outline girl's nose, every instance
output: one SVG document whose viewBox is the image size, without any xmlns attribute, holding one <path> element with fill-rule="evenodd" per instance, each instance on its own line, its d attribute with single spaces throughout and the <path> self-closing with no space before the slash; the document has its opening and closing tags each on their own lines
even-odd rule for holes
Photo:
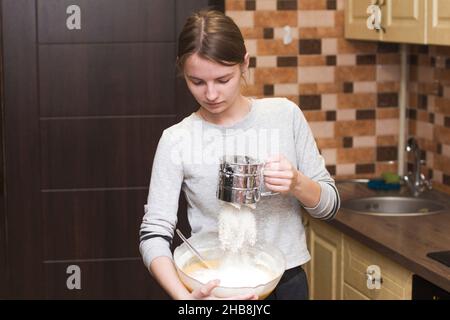
<svg viewBox="0 0 450 320">
<path fill-rule="evenodd" d="M 214 85 L 215 84 L 208 84 L 207 87 L 206 96 L 207 100 L 212 101 L 216 100 L 218 96 L 218 93 Z"/>
</svg>

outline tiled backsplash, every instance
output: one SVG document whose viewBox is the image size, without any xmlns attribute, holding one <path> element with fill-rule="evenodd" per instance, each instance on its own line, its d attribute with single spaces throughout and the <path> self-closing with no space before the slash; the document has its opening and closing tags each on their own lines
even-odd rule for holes
<svg viewBox="0 0 450 320">
<path fill-rule="evenodd" d="M 259 97 L 270 96 L 285 96 L 299 105 L 309 122 L 330 172 L 339 178 L 379 176 L 383 171 L 397 171 L 398 127 L 399 129 L 398 98 L 400 72 L 400 61 L 399 46 L 395 44 L 344 40 L 344 0 L 300 0 L 296 1 L 258 0 L 254 1 L 236 0 L 226 0 L 226 12 L 240 27 L 246 40 L 246 45 L 251 57 L 251 68 L 245 94 Z M 291 27 L 293 41 L 288 44 L 283 44 L 284 26 Z"/>
<path fill-rule="evenodd" d="M 426 169 L 422 172 L 432 178 L 434 183 L 442 184 L 446 190 L 450 192 L 450 47 L 444 46 L 421 46 L 415 45 L 409 47 L 409 95 L 408 122 L 409 134 L 416 137 L 421 148 L 425 150 L 421 157 L 426 161 Z"/>
</svg>

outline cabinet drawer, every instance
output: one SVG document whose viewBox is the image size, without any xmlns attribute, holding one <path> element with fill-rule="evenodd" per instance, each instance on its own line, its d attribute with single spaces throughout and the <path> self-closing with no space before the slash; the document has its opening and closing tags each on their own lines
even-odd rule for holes
<svg viewBox="0 0 450 320">
<path fill-rule="evenodd" d="M 343 286 L 343 299 L 346 300 L 370 300 L 370 299 L 352 287 L 346 283 L 344 283 Z"/>
<path fill-rule="evenodd" d="M 384 257 L 372 250 L 360 244 L 345 235 L 344 240 L 344 281 L 358 291 L 371 299 L 411 299 L 412 281 L 412 273 L 394 262 Z M 368 268 L 373 269 L 379 268 L 381 279 L 380 283 L 368 281 Z"/>
</svg>

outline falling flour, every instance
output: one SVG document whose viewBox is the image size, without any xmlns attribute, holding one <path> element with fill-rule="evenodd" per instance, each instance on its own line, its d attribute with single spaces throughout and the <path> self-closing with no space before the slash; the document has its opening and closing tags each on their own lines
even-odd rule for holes
<svg viewBox="0 0 450 320">
<path fill-rule="evenodd" d="M 231 205 L 225 204 L 219 214 L 219 220 L 218 229 L 219 239 L 223 250 L 235 253 L 247 245 L 253 246 L 256 242 L 257 233 L 256 228 L 256 223 L 254 214 L 248 206 L 236 207 Z"/>
</svg>

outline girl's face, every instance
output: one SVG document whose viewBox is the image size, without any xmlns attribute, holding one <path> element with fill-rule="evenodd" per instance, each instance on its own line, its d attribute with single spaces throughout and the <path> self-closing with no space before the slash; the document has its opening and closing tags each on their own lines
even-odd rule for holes
<svg viewBox="0 0 450 320">
<path fill-rule="evenodd" d="M 200 57 L 196 54 L 192 54 L 186 61 L 184 65 L 184 75 L 189 89 L 197 101 L 207 112 L 218 115 L 231 108 L 240 96 L 241 73 L 246 71 L 248 67 L 248 53 L 246 56 L 246 61 L 243 65 L 225 66 L 209 60 Z"/>
</svg>

